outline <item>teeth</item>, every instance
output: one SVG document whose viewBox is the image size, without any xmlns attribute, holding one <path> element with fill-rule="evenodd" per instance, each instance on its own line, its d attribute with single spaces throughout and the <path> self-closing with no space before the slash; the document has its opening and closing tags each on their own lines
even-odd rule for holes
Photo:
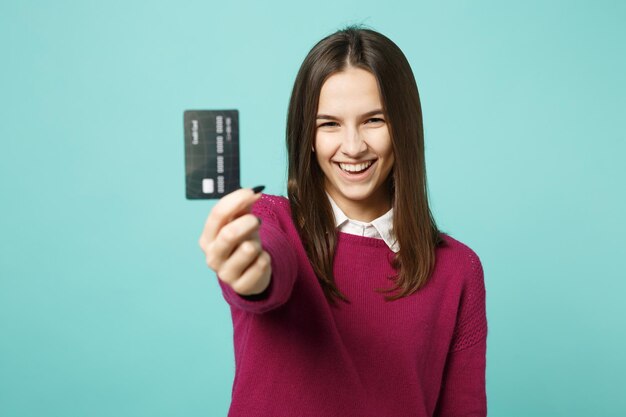
<svg viewBox="0 0 626 417">
<path fill-rule="evenodd" d="M 345 171 L 352 172 L 357 172 L 362 171 L 367 168 L 373 164 L 373 161 L 363 163 L 359 164 L 351 164 L 339 163 L 340 168 Z"/>
</svg>

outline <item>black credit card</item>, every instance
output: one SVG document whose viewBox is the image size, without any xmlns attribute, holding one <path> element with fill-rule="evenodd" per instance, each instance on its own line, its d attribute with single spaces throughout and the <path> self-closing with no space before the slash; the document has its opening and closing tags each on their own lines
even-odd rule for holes
<svg viewBox="0 0 626 417">
<path fill-rule="evenodd" d="M 240 188 L 239 143 L 239 123 L 238 110 L 186 110 L 184 114 L 185 168 L 186 174 L 186 199 L 218 199 L 227 194 Z"/>
</svg>

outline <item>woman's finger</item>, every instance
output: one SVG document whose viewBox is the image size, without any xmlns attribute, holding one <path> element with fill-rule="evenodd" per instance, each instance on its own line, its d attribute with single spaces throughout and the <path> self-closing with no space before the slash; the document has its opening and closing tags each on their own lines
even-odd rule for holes
<svg viewBox="0 0 626 417">
<path fill-rule="evenodd" d="M 224 264 L 242 242 L 255 237 L 258 239 L 259 219 L 254 215 L 250 214 L 246 214 L 235 219 L 224 226 L 219 232 L 215 239 L 207 244 L 205 250 L 207 265 L 215 271 L 220 270 Z"/>
<path fill-rule="evenodd" d="M 241 295 L 247 295 L 258 294 L 264 291 L 269 284 L 271 277 L 271 256 L 264 249 L 256 259 L 234 283 L 230 284 L 234 291 Z"/>
<path fill-rule="evenodd" d="M 216 237 L 222 227 L 223 227 L 239 215 L 249 211 L 252 204 L 258 200 L 262 194 L 256 193 L 250 188 L 244 188 L 234 191 L 221 198 L 213 208 L 207 218 L 203 231 L 199 240 L 200 245 L 211 243 Z"/>
<path fill-rule="evenodd" d="M 261 243 L 256 239 L 250 239 L 241 242 L 231 255 L 221 264 L 218 273 L 218 277 L 223 281 L 231 285 L 241 278 L 245 271 L 258 257 L 262 251 Z"/>
</svg>

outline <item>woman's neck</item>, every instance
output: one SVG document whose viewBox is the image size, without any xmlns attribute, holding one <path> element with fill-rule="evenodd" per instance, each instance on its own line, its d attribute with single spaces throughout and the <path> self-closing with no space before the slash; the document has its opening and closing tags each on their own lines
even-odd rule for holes
<svg viewBox="0 0 626 417">
<path fill-rule="evenodd" d="M 340 196 L 334 196 L 330 193 L 328 193 L 333 200 L 348 218 L 363 222 L 368 223 L 378 218 L 389 211 L 392 207 L 391 200 L 388 196 L 383 195 L 377 196 L 372 196 L 367 200 L 358 201 L 341 198 Z"/>
</svg>

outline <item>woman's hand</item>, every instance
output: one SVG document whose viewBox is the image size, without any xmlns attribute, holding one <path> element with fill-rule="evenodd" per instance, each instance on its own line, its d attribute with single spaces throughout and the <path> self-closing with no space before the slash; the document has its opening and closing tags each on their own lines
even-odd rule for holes
<svg viewBox="0 0 626 417">
<path fill-rule="evenodd" d="M 205 252 L 207 266 L 217 273 L 218 278 L 227 284 L 237 293 L 241 295 L 250 295 L 262 293 L 269 286 L 271 275 L 271 257 L 262 247 L 258 233 L 260 225 L 260 219 L 250 213 L 251 205 L 260 198 L 261 193 L 256 194 L 249 188 L 242 188 L 228 194 L 221 198 L 209 213 L 202 233 L 199 239 L 199 246 Z"/>
</svg>

